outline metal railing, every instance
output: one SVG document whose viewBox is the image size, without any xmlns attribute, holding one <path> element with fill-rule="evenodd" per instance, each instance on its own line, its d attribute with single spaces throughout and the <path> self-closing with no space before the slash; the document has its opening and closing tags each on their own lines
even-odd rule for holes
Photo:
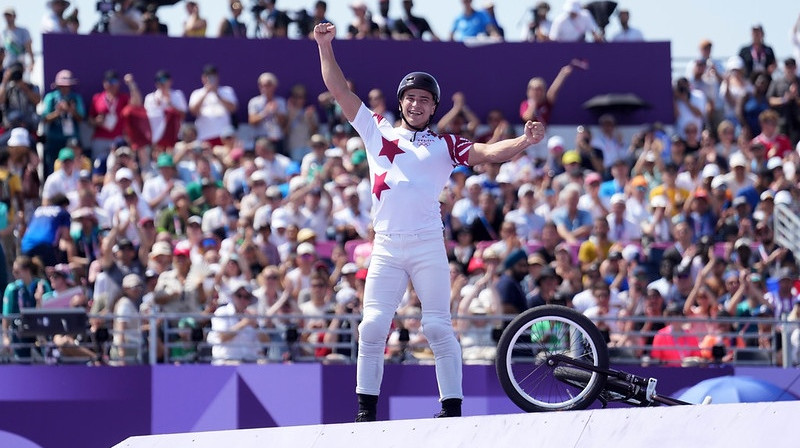
<svg viewBox="0 0 800 448">
<path fill-rule="evenodd" d="M 255 331 L 267 336 L 264 341 L 253 339 L 243 342 L 231 341 L 220 343 L 209 341 L 211 315 L 203 314 L 164 313 L 128 318 L 135 328 L 140 325 L 145 329 L 137 342 L 120 342 L 113 324 L 115 315 L 88 315 L 92 322 L 105 322 L 73 337 L 61 338 L 50 336 L 24 340 L 17 338 L 8 346 L 0 346 L 0 362 L 30 364 L 104 364 L 119 365 L 173 363 L 209 363 L 213 364 L 310 362 L 333 363 L 355 363 L 357 358 L 358 325 L 361 315 L 335 315 L 341 321 L 350 324 L 343 328 L 311 328 L 303 325 L 303 320 L 324 319 L 327 325 L 334 315 L 319 316 L 283 315 L 275 317 L 257 316 L 258 326 Z M 725 323 L 733 326 L 731 330 L 715 334 L 720 338 L 740 342 L 727 345 L 720 349 L 706 348 L 714 354 L 689 359 L 687 365 L 722 363 L 792 367 L 800 364 L 800 347 L 793 347 L 790 338 L 795 330 L 800 340 L 800 322 L 760 317 L 701 320 L 694 318 L 670 318 L 670 320 L 697 326 Z M 494 349 L 503 324 L 515 316 L 482 316 L 454 316 L 455 328 L 463 328 L 458 322 L 469 322 L 468 331 L 457 333 L 462 344 L 465 364 L 488 364 L 494 362 Z M 387 345 L 386 358 L 388 363 L 433 363 L 432 352 L 415 324 L 398 324 L 406 319 L 419 320 L 419 316 L 398 316 Z M 621 344 L 609 343 L 611 363 L 650 365 L 658 363 L 648 356 L 653 347 L 649 342 L 658 332 L 631 329 L 611 333 L 608 338 Z M 633 327 L 648 322 L 666 323 L 664 318 L 627 317 L 623 318 L 604 318 L 596 321 L 617 328 Z M 214 348 L 223 347 L 239 354 L 244 348 L 252 356 L 228 359 Z M 658 347 L 662 350 L 686 350 L 686 347 Z M 328 334 L 332 342 L 323 341 L 323 334 Z M 21 315 L 5 316 L 13 320 Z M 698 341 L 706 335 L 697 333 Z"/>
</svg>

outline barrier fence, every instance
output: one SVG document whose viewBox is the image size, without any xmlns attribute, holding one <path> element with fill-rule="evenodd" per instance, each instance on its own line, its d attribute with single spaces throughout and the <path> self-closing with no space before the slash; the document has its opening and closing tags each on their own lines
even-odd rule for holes
<svg viewBox="0 0 800 448">
<path fill-rule="evenodd" d="M 22 364 L 104 364 L 119 365 L 200 363 L 205 364 L 270 363 L 356 363 L 359 314 L 314 316 L 298 315 L 263 316 L 245 315 L 215 317 L 204 314 L 176 314 L 164 313 L 134 317 L 88 314 L 72 309 L 65 310 L 34 311 L 3 317 L 13 323 L 7 331 L 11 344 L 0 346 L 0 362 Z M 715 319 L 670 318 L 680 333 L 698 345 L 658 345 L 659 352 L 681 351 L 683 365 L 726 364 L 794 367 L 800 363 L 800 322 L 760 317 Z M 626 317 L 597 319 L 597 323 L 608 342 L 611 362 L 619 364 L 657 365 L 661 363 L 652 353 L 657 329 L 670 324 L 662 318 Z M 514 316 L 454 316 L 454 327 L 461 343 L 464 364 L 493 364 L 496 343 L 502 331 L 503 322 L 509 322 Z M 386 362 L 405 364 L 433 364 L 433 355 L 421 331 L 420 316 L 410 315 L 396 318 L 387 341 Z M 252 325 L 240 331 L 223 334 L 212 329 L 211 319 L 227 319 L 230 323 L 252 318 Z M 339 325 L 330 325 L 334 318 Z"/>
</svg>

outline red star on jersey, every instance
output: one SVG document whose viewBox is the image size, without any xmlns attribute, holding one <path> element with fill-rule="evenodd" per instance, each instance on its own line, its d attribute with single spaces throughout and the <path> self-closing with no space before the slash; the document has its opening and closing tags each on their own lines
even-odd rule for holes
<svg viewBox="0 0 800 448">
<path fill-rule="evenodd" d="M 380 200 L 382 192 L 391 188 L 386 184 L 385 179 L 388 173 L 389 172 L 384 172 L 383 174 L 379 175 L 376 174 L 374 177 L 372 193 L 376 195 L 377 199 Z"/>
<path fill-rule="evenodd" d="M 384 118 L 381 114 L 375 113 L 373 113 L 373 117 L 376 118 L 377 122 L 380 123 Z"/>
<path fill-rule="evenodd" d="M 386 156 L 389 160 L 392 164 L 395 156 L 404 153 L 398 146 L 399 139 L 394 140 L 390 141 L 383 137 L 382 138 L 382 146 L 381 150 L 378 155 L 381 156 Z"/>
</svg>

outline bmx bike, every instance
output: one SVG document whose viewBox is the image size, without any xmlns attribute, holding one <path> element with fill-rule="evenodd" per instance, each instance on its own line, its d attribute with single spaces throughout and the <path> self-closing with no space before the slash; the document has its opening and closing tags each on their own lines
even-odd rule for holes
<svg viewBox="0 0 800 448">
<path fill-rule="evenodd" d="M 597 327 L 586 317 L 574 310 L 563 306 L 547 305 L 527 310 L 513 319 L 503 331 L 498 343 L 495 363 L 498 377 L 505 392 L 514 403 L 526 412 L 532 412 L 586 409 L 598 399 L 604 408 L 610 402 L 623 402 L 633 406 L 682 405 L 691 404 L 672 398 L 659 395 L 656 391 L 657 380 L 609 368 L 609 355 L 606 343 Z"/>
</svg>

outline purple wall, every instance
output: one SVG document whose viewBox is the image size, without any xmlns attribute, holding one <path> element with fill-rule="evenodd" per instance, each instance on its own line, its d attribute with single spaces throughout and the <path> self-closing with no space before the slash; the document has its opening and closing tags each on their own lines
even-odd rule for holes
<svg viewBox="0 0 800 448">
<path fill-rule="evenodd" d="M 21 446 L 11 441 L 21 437 L 43 447 L 81 446 L 86 448 L 111 446 L 130 436 L 138 435 L 350 422 L 355 414 L 355 365 L 297 364 L 293 365 L 271 364 L 222 367 L 199 365 L 113 368 L 109 367 L 47 366 L 2 366 L 0 372 L 4 386 L 0 391 L 0 446 Z M 428 418 L 438 411 L 437 391 L 433 366 L 386 365 L 379 412 L 382 417 L 394 419 Z M 800 396 L 797 369 L 759 368 L 675 368 L 643 368 L 626 366 L 625 370 L 641 375 L 659 378 L 659 393 L 669 396 L 706 378 L 734 374 L 751 376 L 767 380 Z M 504 394 L 497 380 L 493 366 L 464 366 L 464 415 L 495 415 L 521 412 Z"/>
<path fill-rule="evenodd" d="M 561 67 L 574 58 L 585 58 L 591 67 L 587 71 L 575 70 L 562 89 L 552 119 L 553 124 L 595 123 L 596 115 L 583 109 L 580 105 L 595 95 L 610 93 L 635 93 L 654 107 L 619 116 L 620 121 L 628 123 L 673 122 L 670 46 L 668 42 L 594 44 L 590 43 L 552 43 L 546 44 L 508 43 L 469 48 L 459 43 L 445 42 L 352 41 L 342 40 L 335 43 L 335 51 L 346 75 L 355 81 L 358 95 L 365 99 L 369 88 L 380 87 L 391 101 L 401 76 L 413 70 L 430 71 L 442 85 L 443 99 L 438 118 L 451 106 L 451 96 L 456 91 L 464 91 L 468 102 L 483 120 L 490 108 L 499 107 L 512 122 L 518 122 L 518 108 L 525 95 L 527 81 L 534 76 L 541 76 L 551 83 Z M 163 67 L 172 73 L 175 86 L 187 95 L 200 86 L 200 74 L 204 64 L 213 63 L 219 67 L 221 83 L 234 86 L 240 101 L 240 114 L 244 114 L 247 101 L 257 93 L 256 78 L 263 71 L 273 71 L 280 79 L 279 94 L 285 95 L 294 83 L 306 84 L 311 99 L 324 90 L 320 74 L 316 44 L 306 40 L 243 40 L 170 38 L 157 36 L 57 35 L 43 35 L 45 91 L 49 90 L 56 71 L 65 68 L 72 70 L 81 82 L 77 89 L 88 100 L 91 94 L 101 90 L 101 79 L 105 70 L 113 68 L 120 73 L 133 72 L 144 94 L 152 90 L 154 72 Z"/>
</svg>

